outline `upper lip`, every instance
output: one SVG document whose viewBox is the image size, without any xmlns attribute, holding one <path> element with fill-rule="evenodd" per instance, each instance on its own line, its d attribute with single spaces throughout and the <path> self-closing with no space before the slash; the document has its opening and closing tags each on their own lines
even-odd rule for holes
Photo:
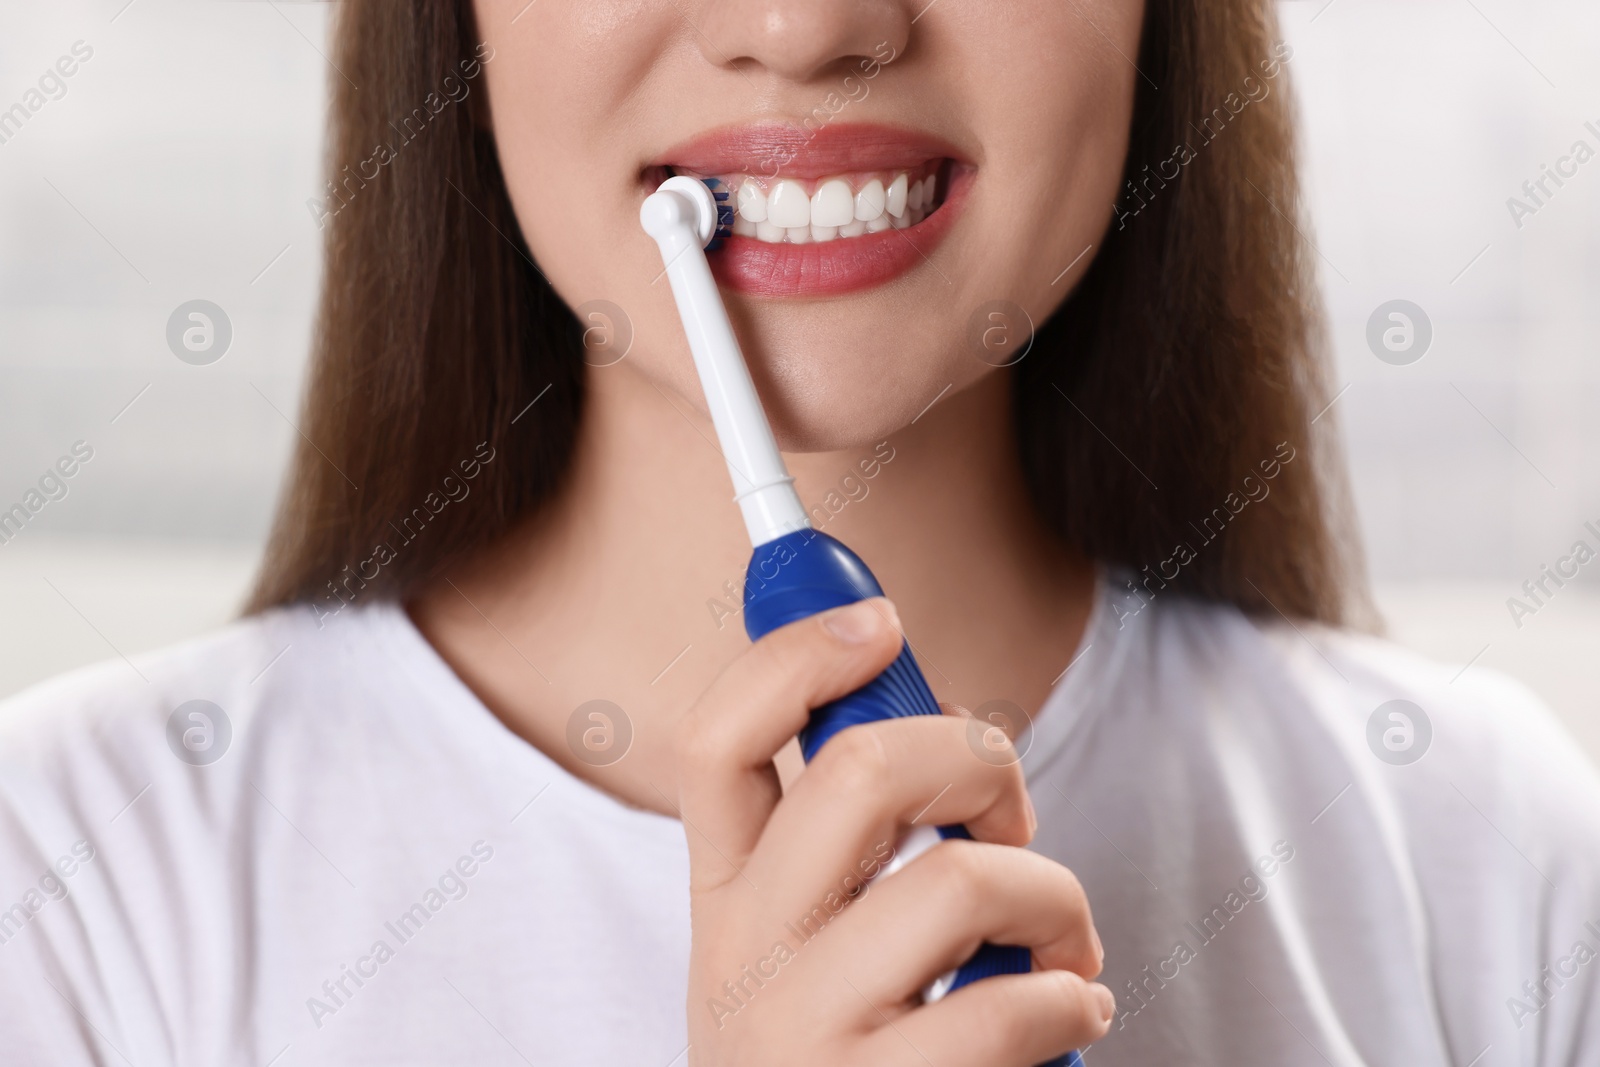
<svg viewBox="0 0 1600 1067">
<path fill-rule="evenodd" d="M 698 134 L 665 151 L 652 161 L 654 166 L 669 166 L 703 175 L 744 174 L 812 179 L 860 171 L 909 169 L 936 157 L 964 161 L 960 152 L 944 140 L 930 134 L 888 125 L 860 123 L 833 123 L 813 129 L 782 122 L 765 122 L 725 127 Z"/>
</svg>

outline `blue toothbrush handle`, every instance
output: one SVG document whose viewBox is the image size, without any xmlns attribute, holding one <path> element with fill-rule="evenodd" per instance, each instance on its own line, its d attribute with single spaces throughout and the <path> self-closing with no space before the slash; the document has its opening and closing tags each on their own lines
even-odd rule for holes
<svg viewBox="0 0 1600 1067">
<path fill-rule="evenodd" d="M 745 626 L 752 641 L 791 622 L 856 601 L 883 595 L 880 585 L 862 561 L 837 539 L 809 528 L 790 533 L 757 547 L 747 570 L 744 598 Z M 809 762 L 829 739 L 850 726 L 906 716 L 943 714 L 906 643 L 895 661 L 867 685 L 814 710 L 800 738 L 803 757 Z M 945 993 L 983 978 L 1032 970 L 1031 951 L 1026 947 L 985 944 L 953 974 Z M 1082 1060 L 1075 1050 L 1041 1067 L 1080 1067 Z M 940 838 L 971 838 L 964 826 L 939 827 Z"/>
</svg>

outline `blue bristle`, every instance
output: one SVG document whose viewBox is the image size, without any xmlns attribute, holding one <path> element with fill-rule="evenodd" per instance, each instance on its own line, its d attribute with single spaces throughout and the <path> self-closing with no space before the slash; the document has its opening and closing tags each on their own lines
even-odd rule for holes
<svg viewBox="0 0 1600 1067">
<path fill-rule="evenodd" d="M 727 203 L 731 196 L 719 178 L 702 178 L 702 182 L 712 191 L 714 198 L 718 203 L 717 226 L 713 237 L 706 247 L 706 251 L 714 251 L 721 247 L 725 238 L 731 235 L 734 218 L 734 208 Z"/>
</svg>

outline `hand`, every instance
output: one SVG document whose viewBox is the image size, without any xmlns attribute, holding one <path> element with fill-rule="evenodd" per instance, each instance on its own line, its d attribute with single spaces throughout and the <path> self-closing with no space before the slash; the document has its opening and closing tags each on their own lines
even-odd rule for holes
<svg viewBox="0 0 1600 1067">
<path fill-rule="evenodd" d="M 775 1065 L 1031 1066 L 1105 1035 L 1114 1009 L 1111 990 L 1093 982 L 1103 957 L 1083 889 L 1069 870 L 1024 848 L 1036 823 L 1020 769 L 975 758 L 967 743 L 964 719 L 922 715 L 851 727 L 830 740 L 785 796 L 772 757 L 805 724 L 809 710 L 865 684 L 896 658 L 902 639 L 892 604 L 877 598 L 805 619 L 767 635 L 731 664 L 690 710 L 680 736 L 680 800 L 691 860 L 692 946 L 689 982 L 689 1062 L 696 1067 Z M 966 959 L 985 941 L 1031 947 L 1035 971 L 980 980 L 931 1005 L 920 1004 L 919 989 Z M 913 820 L 919 825 L 966 824 L 976 841 L 945 841 L 867 889 Z"/>
</svg>

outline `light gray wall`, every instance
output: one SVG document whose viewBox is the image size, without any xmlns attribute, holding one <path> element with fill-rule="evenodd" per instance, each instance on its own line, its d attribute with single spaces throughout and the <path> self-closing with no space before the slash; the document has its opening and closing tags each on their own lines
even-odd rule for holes
<svg viewBox="0 0 1600 1067">
<path fill-rule="evenodd" d="M 15 103 L 78 40 L 93 50 L 58 99 L 50 100 L 0 147 L 0 362 L 6 387 L 0 401 L 0 506 L 8 506 L 78 438 L 91 443 L 96 457 L 72 480 L 69 497 L 46 506 L 24 535 L 29 538 L 63 534 L 254 541 L 261 539 L 293 430 L 273 406 L 294 417 L 318 276 L 319 235 L 303 202 L 316 188 L 324 107 L 323 5 L 138 0 L 117 15 L 125 0 L 50 2 L 0 6 L 0 109 Z M 165 341 L 166 320 L 179 303 L 206 298 L 224 308 L 235 330 L 231 349 L 213 366 L 189 366 L 174 358 Z"/>
<path fill-rule="evenodd" d="M 1600 152 L 1600 70 L 1592 59 L 1600 33 L 1600 8 L 1581 0 L 1394 2 L 1378 0 L 1284 4 L 1305 121 L 1304 169 L 1343 382 L 1352 388 L 1339 402 L 1373 574 L 1380 580 L 1431 578 L 1521 580 L 1567 549 L 1588 519 L 1600 520 L 1600 443 L 1590 415 L 1600 397 L 1597 335 L 1600 307 L 1600 157 L 1588 163 L 1519 228 L 1506 203 L 1581 138 Z M 1396 297 L 1412 300 L 1431 316 L 1435 338 L 1425 358 L 1411 366 L 1388 366 L 1372 356 L 1365 339 L 1366 320 L 1377 306 Z"/>
</svg>

